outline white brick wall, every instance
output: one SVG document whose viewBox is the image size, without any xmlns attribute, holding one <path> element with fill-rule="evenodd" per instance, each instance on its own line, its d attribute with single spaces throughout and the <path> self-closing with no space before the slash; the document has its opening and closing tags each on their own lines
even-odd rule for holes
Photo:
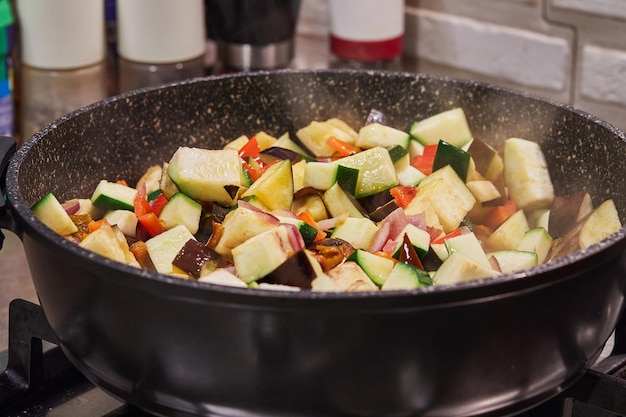
<svg viewBox="0 0 626 417">
<path fill-rule="evenodd" d="M 529 31 L 483 22 L 473 19 L 421 9 L 408 9 L 409 17 L 406 19 L 417 27 L 417 42 L 407 41 L 407 53 L 442 64 L 530 86 L 556 90 L 565 88 L 571 57 L 571 47 L 565 39 L 544 35 Z"/>
<path fill-rule="evenodd" d="M 583 96 L 602 102 L 621 104 L 626 103 L 626 51 L 602 48 L 594 46 L 585 46 L 583 50 L 580 86 L 581 92 Z"/>
<path fill-rule="evenodd" d="M 524 90 L 570 104 L 587 111 L 626 131 L 626 0 L 434 0 L 407 0 L 404 69 L 479 80 Z M 327 0 L 304 0 L 298 32 L 324 41 L 328 32 Z M 327 43 L 320 42 L 321 47 L 327 47 Z"/>
<path fill-rule="evenodd" d="M 598 15 L 613 18 L 617 18 L 626 19 L 626 1 L 622 0 L 554 0 L 553 5 L 556 7 L 578 11 L 590 14 Z"/>
</svg>

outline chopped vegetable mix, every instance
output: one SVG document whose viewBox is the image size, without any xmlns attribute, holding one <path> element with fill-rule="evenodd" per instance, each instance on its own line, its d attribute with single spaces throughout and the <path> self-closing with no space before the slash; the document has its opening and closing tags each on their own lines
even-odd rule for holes
<svg viewBox="0 0 626 417">
<path fill-rule="evenodd" d="M 518 271 L 590 246 L 620 229 L 622 224 L 612 199 L 595 206 L 586 192 L 556 197 L 541 147 L 533 141 L 511 137 L 500 152 L 472 134 L 460 107 L 413 122 L 408 133 L 382 123 L 388 118 L 372 117 L 357 131 L 339 118 L 313 122 L 297 131 L 297 140 L 286 134 L 277 139 L 265 132 L 236 138 L 220 150 L 180 147 L 164 165 L 149 167 L 134 188 L 124 178 L 102 179 L 89 199 L 86 195 L 62 203 L 50 192 L 32 207 L 33 213 L 50 228 L 87 249 L 120 262 L 166 274 L 223 285 L 284 290 L 337 291 L 374 291 L 403 290 L 432 285 L 446 285 Z"/>
</svg>

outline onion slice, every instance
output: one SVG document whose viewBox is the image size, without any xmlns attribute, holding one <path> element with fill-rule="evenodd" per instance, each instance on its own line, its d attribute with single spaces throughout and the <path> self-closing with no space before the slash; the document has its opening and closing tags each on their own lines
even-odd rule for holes
<svg viewBox="0 0 626 417">
<path fill-rule="evenodd" d="M 62 206 L 68 215 L 73 215 L 77 213 L 79 211 L 80 207 L 80 201 L 77 199 L 72 199 L 62 203 Z"/>
</svg>

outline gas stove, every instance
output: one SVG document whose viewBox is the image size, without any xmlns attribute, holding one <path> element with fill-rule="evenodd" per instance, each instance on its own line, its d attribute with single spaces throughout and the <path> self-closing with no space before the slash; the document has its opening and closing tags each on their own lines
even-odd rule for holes
<svg viewBox="0 0 626 417">
<path fill-rule="evenodd" d="M 10 417 L 147 417 L 151 415 L 131 405 L 123 403 L 92 384 L 73 367 L 56 344 L 56 338 L 45 318 L 40 306 L 17 298 L 11 303 L 9 315 L 9 349 L 0 353 L 0 369 L 5 369 L 0 376 L 0 416 Z M 614 338 L 607 345 L 600 360 L 579 379 L 575 384 L 547 402 L 517 415 L 517 417 L 541 417 L 545 416 L 580 417 L 609 417 L 626 416 L 626 319 L 618 325 Z"/>
</svg>

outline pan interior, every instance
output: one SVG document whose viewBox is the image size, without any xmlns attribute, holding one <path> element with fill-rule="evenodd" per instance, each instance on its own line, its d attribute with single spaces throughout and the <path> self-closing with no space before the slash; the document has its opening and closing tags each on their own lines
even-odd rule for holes
<svg viewBox="0 0 626 417">
<path fill-rule="evenodd" d="M 218 148 L 243 134 L 252 135 L 261 130 L 277 137 L 288 131 L 295 140 L 295 131 L 311 122 L 339 116 L 358 130 L 372 108 L 382 111 L 392 120 L 395 127 L 408 131 L 413 122 L 454 107 L 463 107 L 474 135 L 501 149 L 504 139 L 518 137 L 539 142 L 546 156 L 557 195 L 586 191 L 590 193 L 595 205 L 608 198 L 614 199 L 623 223 L 626 216 L 626 141 L 624 133 L 588 114 L 541 98 L 485 84 L 417 74 L 339 70 L 301 71 L 286 70 L 208 77 L 169 85 L 164 87 L 139 90 L 103 101 L 65 116 L 34 135 L 18 152 L 12 164 L 13 174 L 8 174 L 8 185 L 16 181 L 14 204 L 23 213 L 47 192 L 53 192 L 60 200 L 78 197 L 88 198 L 99 180 L 124 180 L 133 185 L 148 167 L 168 160 L 179 146 Z"/>
</svg>

